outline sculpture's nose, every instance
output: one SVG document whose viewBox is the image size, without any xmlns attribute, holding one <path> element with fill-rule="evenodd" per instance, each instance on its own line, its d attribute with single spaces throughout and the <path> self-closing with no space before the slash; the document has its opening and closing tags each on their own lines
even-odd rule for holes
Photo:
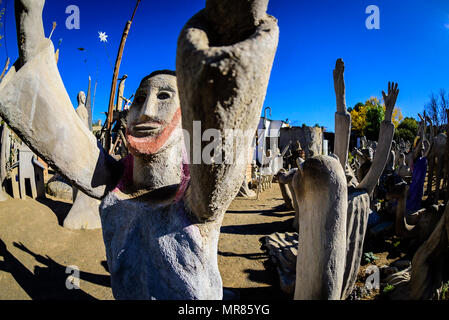
<svg viewBox="0 0 449 320">
<path fill-rule="evenodd" d="M 148 95 L 145 102 L 140 115 L 141 120 L 158 118 L 157 117 L 157 103 L 155 97 L 152 95 Z"/>
</svg>

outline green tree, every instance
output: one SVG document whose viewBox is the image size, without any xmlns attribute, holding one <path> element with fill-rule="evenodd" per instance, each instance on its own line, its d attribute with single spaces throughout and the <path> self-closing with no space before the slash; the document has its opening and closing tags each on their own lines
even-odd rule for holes
<svg viewBox="0 0 449 320">
<path fill-rule="evenodd" d="M 417 121 L 413 118 L 409 117 L 405 117 L 402 121 L 398 126 L 396 131 L 395 132 L 395 140 L 398 141 L 402 138 L 405 141 L 413 142 L 418 133 L 418 129 L 419 125 Z"/>
<path fill-rule="evenodd" d="M 385 117 L 385 105 L 381 104 L 379 99 L 375 97 L 370 98 L 363 104 L 358 102 L 350 112 L 351 116 L 351 126 L 353 133 L 360 137 L 365 135 L 368 140 L 378 141 L 380 126 Z M 396 128 L 403 118 L 401 111 L 399 107 L 395 107 L 392 116 L 392 121 Z"/>
<path fill-rule="evenodd" d="M 353 111 L 351 110 L 356 110 L 354 111 L 358 112 L 360 108 L 361 107 L 365 105 L 361 102 L 358 102 L 354 107 L 354 108 L 349 107 L 347 110 L 350 114 Z"/>
<path fill-rule="evenodd" d="M 365 105 L 367 106 L 366 121 L 365 134 L 368 140 L 376 141 L 378 140 L 381 122 L 384 120 L 385 114 L 383 107 L 380 104 L 378 98 L 372 98 L 367 101 Z"/>
</svg>

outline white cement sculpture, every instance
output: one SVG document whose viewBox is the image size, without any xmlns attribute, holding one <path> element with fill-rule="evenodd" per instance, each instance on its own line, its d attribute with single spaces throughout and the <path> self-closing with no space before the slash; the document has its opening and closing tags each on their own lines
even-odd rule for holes
<svg viewBox="0 0 449 320">
<path fill-rule="evenodd" d="M 132 155 L 120 163 L 115 162 L 101 147 L 88 129 L 76 115 L 57 69 L 52 42 L 44 37 L 42 22 L 43 0 L 16 0 L 20 60 L 8 73 L 0 86 L 0 115 L 21 138 L 50 165 L 82 191 L 91 196 L 102 200 L 101 215 L 103 234 L 113 293 L 117 299 L 222 299 L 222 284 L 217 261 L 217 245 L 223 215 L 237 193 L 243 179 L 245 163 L 221 164 L 193 163 L 183 156 L 184 143 L 181 126 L 191 135 L 185 144 L 195 143 L 194 121 L 201 121 L 201 135 L 207 128 L 215 128 L 224 135 L 226 129 L 256 130 L 278 42 L 278 29 L 276 19 L 266 14 L 268 0 L 236 1 L 206 0 L 206 7 L 187 22 L 179 37 L 176 64 L 176 73 L 165 71 L 154 72 L 142 80 L 128 114 L 127 140 Z M 224 153 L 247 154 L 242 145 L 225 141 Z"/>
<path fill-rule="evenodd" d="M 355 282 L 360 263 L 370 207 L 370 197 L 385 167 L 389 154 L 394 131 L 394 126 L 391 120 L 398 93 L 397 84 L 388 84 L 388 95 L 382 91 L 386 107 L 385 119 L 381 125 L 379 141 L 373 163 L 369 171 L 362 181 L 355 187 L 348 185 L 348 181 L 356 181 L 347 163 L 348 143 L 351 122 L 348 120 L 345 102 L 345 88 L 343 76 L 344 65 L 342 60 L 338 58 L 334 72 L 334 81 L 337 103 L 335 142 L 335 151 L 339 156 L 319 156 L 306 160 L 300 167 L 293 180 L 299 214 L 299 242 L 296 272 L 295 299 L 345 299 L 351 292 Z"/>
<path fill-rule="evenodd" d="M 97 199 L 90 197 L 84 193 L 73 187 L 73 204 L 69 212 L 63 222 L 63 227 L 74 230 L 85 229 L 97 229 L 101 228 L 101 222 L 99 208 L 101 202 Z M 78 95 L 78 105 L 76 112 L 79 117 L 87 128 L 89 128 L 89 113 L 86 107 L 86 97 L 83 91 L 80 91 Z"/>
</svg>

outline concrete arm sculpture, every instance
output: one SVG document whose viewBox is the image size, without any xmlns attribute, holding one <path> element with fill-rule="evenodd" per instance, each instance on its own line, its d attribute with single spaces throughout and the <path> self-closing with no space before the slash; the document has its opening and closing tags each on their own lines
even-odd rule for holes
<svg viewBox="0 0 449 320">
<path fill-rule="evenodd" d="M 383 92 L 387 110 L 385 120 L 382 124 L 379 143 L 373 165 L 367 175 L 367 179 L 355 187 L 347 181 L 345 172 L 346 162 L 340 163 L 338 155 L 313 157 L 301 164 L 293 179 L 293 185 L 296 197 L 299 214 L 299 246 L 296 269 L 295 299 L 346 299 L 351 292 L 356 281 L 363 249 L 364 240 L 370 208 L 370 195 L 382 173 L 388 158 L 394 131 L 394 126 L 391 121 L 392 113 L 398 95 L 397 85 L 389 84 L 388 96 Z M 344 67 L 343 63 L 339 58 L 334 71 L 334 78 L 337 97 L 336 130 L 340 130 L 338 151 L 342 157 L 346 157 L 348 151 L 347 142 L 348 118 L 344 116 L 344 89 L 343 75 Z M 338 121 L 341 129 L 337 129 Z"/>
<path fill-rule="evenodd" d="M 372 166 L 366 175 L 357 187 L 359 189 L 365 189 L 371 195 L 386 165 L 390 151 L 394 133 L 394 126 L 392 122 L 392 116 L 396 101 L 399 93 L 398 84 L 388 82 L 388 95 L 386 95 L 384 91 L 382 93 L 386 108 L 385 115 L 385 119 L 381 124 L 378 146 L 374 158 Z"/>
<path fill-rule="evenodd" d="M 42 20 L 42 13 L 45 1 L 46 0 L 24 0 L 20 1 L 15 1 L 15 14 L 19 54 L 19 58 L 15 65 L 18 70 L 27 62 L 33 59 L 42 49 L 45 45 L 43 41 L 45 38 Z"/>
<path fill-rule="evenodd" d="M 289 209 L 291 208 L 295 210 L 295 217 L 293 222 L 293 226 L 295 230 L 299 230 L 299 213 L 297 204 L 296 197 L 293 185 L 293 179 L 295 175 L 299 168 L 294 168 L 287 172 L 285 169 L 282 169 L 276 174 L 283 197 L 286 204 Z M 304 160 L 300 163 L 298 163 L 298 167 L 300 167 Z"/>
<path fill-rule="evenodd" d="M 225 132 L 229 130 L 237 129 L 251 132 L 251 138 L 258 123 L 278 42 L 278 29 L 276 19 L 266 14 L 268 0 L 242 1 L 229 1 L 207 0 L 205 9 L 196 14 L 184 27 L 179 36 L 176 65 L 182 115 L 183 128 L 189 132 L 190 140 L 185 142 L 193 146 L 195 142 L 194 121 L 201 121 L 201 134 L 208 129 L 218 129 L 223 139 L 223 152 L 225 156 L 230 154 L 237 155 L 247 154 L 248 144 L 237 143 L 229 139 Z M 196 164 L 193 160 L 196 150 L 192 149 L 190 167 L 191 183 L 189 192 L 188 205 L 200 221 L 217 219 L 224 212 L 238 191 L 243 177 L 245 164 L 240 160 L 229 163 Z"/>
<path fill-rule="evenodd" d="M 351 126 L 351 116 L 346 108 L 344 73 L 344 63 L 342 59 L 338 59 L 333 73 L 335 93 L 336 93 L 337 112 L 335 114 L 335 137 L 334 154 L 337 155 L 344 170 L 346 168 L 349 146 Z"/>
<path fill-rule="evenodd" d="M 10 70 L 0 85 L 0 115 L 29 147 L 49 164 L 84 192 L 93 197 L 100 198 L 116 184 L 120 171 L 111 168 L 115 166 L 113 161 L 97 143 L 96 139 L 77 116 L 60 76 L 56 64 L 53 45 L 50 40 L 44 37 L 42 15 L 44 0 L 15 0 L 17 32 L 19 47 L 19 59 Z M 74 154 L 83 156 L 73 157 Z M 114 176 L 113 172 L 119 173 Z"/>
</svg>

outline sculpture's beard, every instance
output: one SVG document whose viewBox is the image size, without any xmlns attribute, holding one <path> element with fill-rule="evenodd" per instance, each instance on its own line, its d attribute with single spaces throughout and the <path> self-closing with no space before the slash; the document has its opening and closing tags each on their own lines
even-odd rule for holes
<svg viewBox="0 0 449 320">
<path fill-rule="evenodd" d="M 178 125 L 180 121 L 181 117 L 181 110 L 182 109 L 178 108 L 175 113 L 171 121 L 156 135 L 140 136 L 133 134 L 133 130 L 128 127 L 126 131 L 126 137 L 128 144 L 128 148 L 130 153 L 135 156 L 140 156 L 151 155 L 157 153 L 165 145 L 172 134 L 174 130 Z"/>
</svg>

